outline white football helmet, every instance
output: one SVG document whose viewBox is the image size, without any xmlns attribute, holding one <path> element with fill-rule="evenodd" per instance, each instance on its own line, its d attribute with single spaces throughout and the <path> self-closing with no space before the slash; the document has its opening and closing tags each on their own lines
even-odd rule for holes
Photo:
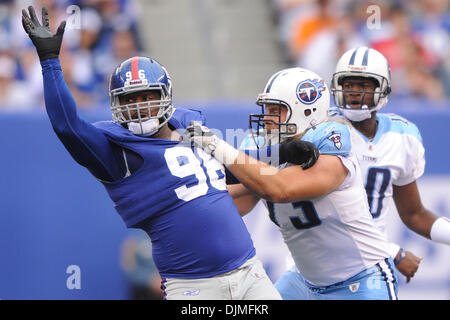
<svg viewBox="0 0 450 320">
<path fill-rule="evenodd" d="M 287 108 L 287 114 L 286 121 L 281 124 L 281 114 L 275 115 L 279 120 L 274 124 L 278 126 L 278 141 L 282 141 L 287 138 L 300 133 L 326 120 L 328 111 L 330 104 L 330 95 L 329 90 L 323 79 L 313 72 L 302 68 L 297 67 L 293 68 L 284 69 L 274 74 L 269 80 L 264 88 L 264 92 L 259 94 L 255 104 L 262 106 L 262 114 L 250 114 L 249 119 L 250 129 L 253 134 L 261 135 L 264 130 L 264 118 L 269 115 L 265 112 L 265 104 L 278 104 Z"/>
<path fill-rule="evenodd" d="M 346 116 L 346 111 L 364 113 L 368 114 L 370 119 L 370 113 L 380 109 L 387 103 L 389 95 L 391 91 L 391 86 L 390 68 L 387 59 L 381 53 L 374 49 L 366 47 L 357 47 L 349 50 L 342 55 L 337 64 L 335 72 L 332 78 L 331 90 L 333 95 L 336 106 L 340 108 Z M 360 109 L 352 110 L 347 104 L 345 100 L 344 91 L 342 85 L 344 79 L 350 77 L 360 77 L 376 80 L 377 86 L 374 91 L 357 91 L 363 94 L 374 94 L 374 106 L 369 107 L 362 104 Z"/>
</svg>

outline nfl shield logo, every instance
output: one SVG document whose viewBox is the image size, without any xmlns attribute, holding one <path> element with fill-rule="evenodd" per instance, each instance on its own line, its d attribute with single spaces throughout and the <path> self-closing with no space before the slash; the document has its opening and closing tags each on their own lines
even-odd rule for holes
<svg viewBox="0 0 450 320">
<path fill-rule="evenodd" d="M 358 291 L 360 285 L 359 281 L 358 283 L 354 283 L 349 285 L 349 287 L 350 291 L 354 293 L 354 292 Z"/>
</svg>

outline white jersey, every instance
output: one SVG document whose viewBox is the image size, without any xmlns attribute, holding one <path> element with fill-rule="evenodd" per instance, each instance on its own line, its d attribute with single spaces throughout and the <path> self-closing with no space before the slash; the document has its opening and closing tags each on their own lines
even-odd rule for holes
<svg viewBox="0 0 450 320">
<path fill-rule="evenodd" d="M 288 247 L 297 267 L 305 280 L 316 286 L 327 286 L 347 279 L 389 257 L 388 248 L 389 244 L 384 236 L 376 227 L 370 214 L 362 178 L 357 159 L 351 154 L 351 141 L 349 128 L 345 125 L 333 122 L 326 122 L 311 129 L 303 136 L 302 140 L 310 141 L 317 146 L 321 154 L 329 154 L 338 156 L 349 171 L 348 175 L 342 185 L 335 190 L 323 196 L 307 201 L 280 204 L 276 203 L 266 202 L 272 221 L 277 224 Z"/>
<path fill-rule="evenodd" d="M 386 231 L 387 216 L 389 212 L 393 210 L 393 185 L 400 186 L 406 185 L 413 182 L 423 174 L 425 165 L 424 150 L 419 130 L 414 124 L 399 116 L 394 114 L 377 114 L 376 118 L 378 123 L 377 131 L 375 136 L 371 141 L 357 130 L 352 128 L 352 149 L 357 156 L 361 169 L 367 194 L 370 212 L 378 228 L 387 236 Z M 391 253 L 395 256 L 395 251 Z"/>
</svg>

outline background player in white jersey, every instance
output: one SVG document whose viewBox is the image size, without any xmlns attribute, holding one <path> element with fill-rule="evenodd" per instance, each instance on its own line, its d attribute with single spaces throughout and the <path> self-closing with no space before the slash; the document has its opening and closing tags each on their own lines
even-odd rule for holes
<svg viewBox="0 0 450 320">
<path fill-rule="evenodd" d="M 348 51 L 339 59 L 332 81 L 332 91 L 336 105 L 344 116 L 352 125 L 352 145 L 362 170 L 370 211 L 378 227 L 386 234 L 387 214 L 395 209 L 391 207 L 394 202 L 401 219 L 406 226 L 420 235 L 437 242 L 450 244 L 450 221 L 444 217 L 438 217 L 423 206 L 417 186 L 416 181 L 423 173 L 425 165 L 424 150 L 420 133 L 416 125 L 397 115 L 376 113 L 387 103 L 391 90 L 390 81 L 390 71 L 388 62 L 382 54 L 372 48 L 360 47 Z M 393 243 L 390 250 L 399 271 L 410 281 L 417 269 L 421 259 Z"/>
<path fill-rule="evenodd" d="M 393 262 L 388 253 L 388 243 L 383 235 L 374 224 L 368 208 L 365 191 L 357 160 L 351 153 L 351 141 L 349 128 L 345 124 L 326 121 L 330 98 L 329 90 L 321 78 L 310 71 L 298 67 L 282 70 L 271 77 L 257 101 L 263 108 L 263 114 L 251 116 L 251 122 L 255 122 L 267 131 L 267 137 L 278 136 L 277 142 L 293 136 L 312 143 L 319 149 L 321 154 L 314 166 L 306 170 L 291 164 L 282 165 L 279 169 L 251 158 L 214 136 L 207 128 L 194 124 L 187 128 L 186 136 L 223 163 L 244 184 L 231 186 L 230 191 L 242 215 L 261 198 L 266 198 L 271 220 L 277 224 L 297 266 L 301 271 L 303 279 L 292 286 L 293 294 L 304 299 L 397 299 L 397 285 Z"/>
<path fill-rule="evenodd" d="M 422 205 L 416 181 L 424 172 L 425 161 L 422 140 L 418 128 L 412 123 L 397 115 L 376 113 L 387 103 L 387 97 L 391 91 L 389 65 L 384 56 L 376 50 L 365 47 L 350 49 L 339 60 L 332 81 L 332 89 L 336 106 L 340 108 L 331 112 L 338 115 L 342 115 L 352 123 L 352 148 L 359 161 L 367 194 L 370 211 L 376 225 L 386 235 L 386 221 L 388 213 L 393 210 L 392 205 L 394 203 L 403 222 L 413 231 L 436 242 L 450 244 L 450 224 L 448 219 L 444 217 L 439 218 Z M 397 269 L 405 276 L 408 283 L 418 269 L 421 258 L 391 242 L 389 250 Z M 284 298 L 292 284 L 301 281 L 301 274 L 294 268 L 284 274 L 276 286 Z M 293 295 L 294 300 L 302 297 Z"/>
</svg>

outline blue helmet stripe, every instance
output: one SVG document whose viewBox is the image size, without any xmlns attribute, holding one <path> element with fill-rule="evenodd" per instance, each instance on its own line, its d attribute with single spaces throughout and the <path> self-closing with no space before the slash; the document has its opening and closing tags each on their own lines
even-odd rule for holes
<svg viewBox="0 0 450 320">
<path fill-rule="evenodd" d="M 273 77 L 271 81 L 267 87 L 266 92 L 264 93 L 269 93 L 272 85 L 273 85 L 275 79 L 279 76 L 282 71 L 279 72 Z"/>
<path fill-rule="evenodd" d="M 369 52 L 369 48 L 367 48 L 364 54 L 362 62 L 362 66 L 367 66 L 368 64 L 368 58 Z"/>
<path fill-rule="evenodd" d="M 349 65 L 353 65 L 355 60 L 357 51 L 358 51 L 359 47 L 354 50 L 349 62 Z"/>
</svg>

